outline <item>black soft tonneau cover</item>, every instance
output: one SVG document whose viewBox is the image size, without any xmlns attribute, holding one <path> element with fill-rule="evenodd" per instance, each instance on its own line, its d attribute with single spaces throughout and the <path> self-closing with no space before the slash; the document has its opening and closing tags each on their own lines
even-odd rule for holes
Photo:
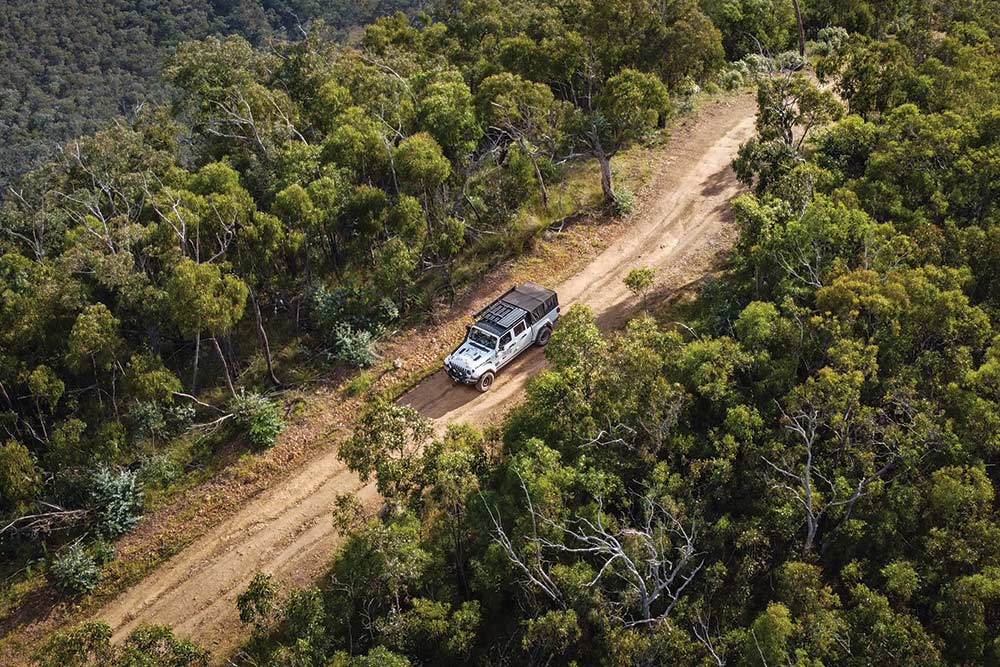
<svg viewBox="0 0 1000 667">
<path fill-rule="evenodd" d="M 515 286 L 495 301 L 478 313 L 476 317 L 480 317 L 489 312 L 497 310 L 494 306 L 501 304 L 524 310 L 528 315 L 529 323 L 533 324 L 558 305 L 558 298 L 555 292 L 533 282 L 528 282 L 519 286 Z"/>
</svg>

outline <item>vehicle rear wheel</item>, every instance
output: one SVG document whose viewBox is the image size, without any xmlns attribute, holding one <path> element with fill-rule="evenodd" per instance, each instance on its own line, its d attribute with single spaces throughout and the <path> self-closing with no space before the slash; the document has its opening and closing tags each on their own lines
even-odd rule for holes
<svg viewBox="0 0 1000 667">
<path fill-rule="evenodd" d="M 541 329 L 537 335 L 535 343 L 540 347 L 543 347 L 547 345 L 551 337 L 552 331 L 551 327 L 546 326 Z"/>
<path fill-rule="evenodd" d="M 489 390 L 493 383 L 495 378 L 494 372 L 486 371 L 479 379 L 476 384 L 476 388 L 481 392 L 485 392 Z"/>
</svg>

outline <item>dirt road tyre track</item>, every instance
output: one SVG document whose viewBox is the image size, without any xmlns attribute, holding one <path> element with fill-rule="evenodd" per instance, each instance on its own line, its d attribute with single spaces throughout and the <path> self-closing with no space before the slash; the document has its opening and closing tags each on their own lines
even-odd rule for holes
<svg viewBox="0 0 1000 667">
<path fill-rule="evenodd" d="M 281 582 L 305 586 L 325 569 L 338 541 L 329 516 L 337 494 L 355 492 L 367 504 L 374 506 L 379 500 L 372 485 L 364 486 L 338 459 L 332 447 L 312 459 L 197 540 L 101 610 L 97 617 L 110 623 L 117 641 L 141 623 L 164 624 L 212 649 L 216 660 L 224 658 L 245 637 L 236 613 L 235 599 L 256 571 L 270 572 Z M 652 191 L 626 232 L 578 274 L 557 287 L 564 312 L 572 303 L 585 303 L 595 310 L 602 328 L 618 325 L 636 308 L 635 300 L 621 281 L 632 267 L 650 266 L 658 269 L 656 290 L 680 288 L 710 270 L 730 246 L 735 235 L 730 220 L 728 201 L 741 190 L 729 166 L 740 144 L 752 135 L 755 108 L 751 97 L 742 95 L 722 104 L 708 103 L 671 142 L 668 162 L 657 169 Z M 503 412 L 521 396 L 526 380 L 545 366 L 543 350 L 535 347 L 500 372 L 488 393 L 451 382 L 443 371 L 432 375 L 400 399 L 435 421 L 438 427 L 457 422 L 485 423 Z"/>
</svg>

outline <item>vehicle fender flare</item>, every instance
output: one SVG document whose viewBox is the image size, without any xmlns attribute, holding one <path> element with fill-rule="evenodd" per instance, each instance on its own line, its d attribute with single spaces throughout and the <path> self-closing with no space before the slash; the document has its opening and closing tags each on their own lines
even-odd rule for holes
<svg viewBox="0 0 1000 667">
<path fill-rule="evenodd" d="M 534 340 L 534 344 L 540 347 L 544 347 L 548 344 L 553 328 L 551 321 L 547 321 L 540 326 Z"/>
</svg>

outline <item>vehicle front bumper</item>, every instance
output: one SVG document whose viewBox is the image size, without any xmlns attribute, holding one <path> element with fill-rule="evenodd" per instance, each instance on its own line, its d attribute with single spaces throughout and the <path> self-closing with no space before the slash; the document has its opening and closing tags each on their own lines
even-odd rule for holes
<svg viewBox="0 0 1000 667">
<path fill-rule="evenodd" d="M 477 380 L 472 371 L 457 367 L 449 364 L 445 364 L 445 368 L 446 372 L 451 379 L 462 384 L 474 384 Z"/>
</svg>

